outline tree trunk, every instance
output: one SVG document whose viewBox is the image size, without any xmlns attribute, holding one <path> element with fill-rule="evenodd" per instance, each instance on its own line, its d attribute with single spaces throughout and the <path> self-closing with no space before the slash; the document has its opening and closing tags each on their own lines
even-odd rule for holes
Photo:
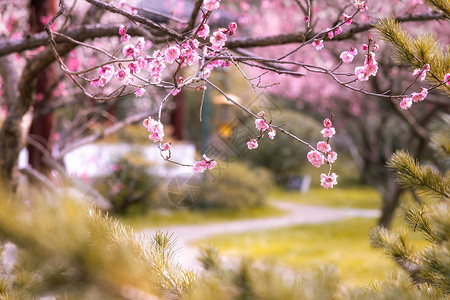
<svg viewBox="0 0 450 300">
<path fill-rule="evenodd" d="M 380 220 L 378 224 L 386 228 L 389 228 L 394 217 L 395 211 L 398 206 L 400 197 L 402 190 L 400 186 L 393 180 L 387 184 L 387 190 L 383 194 L 383 202 Z"/>
</svg>

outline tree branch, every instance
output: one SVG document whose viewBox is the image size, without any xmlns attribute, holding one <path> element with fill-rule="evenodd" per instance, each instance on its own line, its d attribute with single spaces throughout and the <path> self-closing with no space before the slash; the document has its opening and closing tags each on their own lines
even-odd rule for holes
<svg viewBox="0 0 450 300">
<path fill-rule="evenodd" d="M 302 42 L 305 32 L 301 31 L 293 33 L 262 37 L 251 38 L 247 37 L 229 39 L 225 45 L 230 49 L 256 47 L 262 47 Z M 374 27 L 374 24 L 378 21 L 373 21 L 356 26 L 336 36 L 330 40 L 326 36 L 323 38 L 329 42 L 333 42 L 351 39 L 355 34 L 367 31 Z M 426 14 L 421 14 L 404 16 L 395 18 L 396 22 L 406 22 L 423 21 L 445 19 L 445 17 L 441 14 L 430 13 Z M 318 33 L 310 32 L 305 37 L 306 40 L 316 35 Z"/>
<path fill-rule="evenodd" d="M 73 39 L 80 41 L 94 38 L 111 36 L 115 36 L 119 37 L 119 25 L 112 24 L 104 25 L 94 24 L 96 25 L 88 25 L 72 29 L 62 31 L 61 33 Z M 8 54 L 37 48 L 41 46 L 46 46 L 48 42 L 48 34 L 44 31 L 39 33 L 22 39 L 14 40 L 9 40 L 0 42 L 0 57 Z M 137 36 L 142 36 L 148 39 L 152 37 L 144 28 L 131 24 L 127 24 L 127 32 L 132 35 Z M 70 42 L 63 37 L 59 36 L 55 36 L 54 39 L 57 44 Z"/>
</svg>

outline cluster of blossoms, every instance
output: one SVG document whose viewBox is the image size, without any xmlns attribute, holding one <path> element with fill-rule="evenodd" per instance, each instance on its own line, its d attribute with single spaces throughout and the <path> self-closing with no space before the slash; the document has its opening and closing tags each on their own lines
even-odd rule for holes
<svg viewBox="0 0 450 300">
<path fill-rule="evenodd" d="M 420 76 L 420 80 L 423 81 L 425 80 L 427 72 L 430 71 L 430 66 L 429 64 L 425 64 L 422 69 L 415 69 L 413 72 L 413 76 Z"/>
<path fill-rule="evenodd" d="M 340 55 L 341 60 L 345 63 L 349 63 L 353 61 L 354 58 L 358 53 L 357 49 L 353 47 L 351 47 L 350 50 L 342 52 Z"/>
<path fill-rule="evenodd" d="M 204 0 L 203 2 L 203 6 L 206 10 L 211 11 L 218 9 L 219 9 L 220 5 L 220 0 Z"/>
<path fill-rule="evenodd" d="M 337 158 L 337 153 L 330 148 L 329 139 L 335 135 L 335 129 L 332 125 L 331 119 L 326 118 L 323 123 L 325 128 L 321 132 L 323 136 L 327 138 L 327 141 L 322 141 L 318 142 L 317 146 L 317 150 L 312 150 L 307 154 L 307 158 L 310 163 L 315 167 L 319 167 L 326 163 L 331 164 L 335 162 Z M 333 188 L 333 186 L 337 184 L 336 178 L 339 177 L 334 173 L 330 174 L 321 174 L 321 185 L 326 188 Z"/>
<path fill-rule="evenodd" d="M 109 80 L 114 76 L 114 67 L 111 65 L 105 65 L 99 68 L 99 76 L 91 81 L 90 85 L 95 86 L 104 87 Z"/>
<path fill-rule="evenodd" d="M 276 135 L 276 131 L 270 126 L 264 118 L 264 111 L 262 111 L 257 114 L 258 118 L 255 121 L 255 126 L 256 128 L 260 133 L 259 137 L 256 139 L 250 139 L 247 143 L 247 145 L 248 149 L 252 150 L 257 148 L 258 144 L 257 140 L 258 139 L 262 137 L 267 133 L 270 139 L 274 139 Z"/>
<path fill-rule="evenodd" d="M 148 130 L 146 131 L 150 132 L 149 139 L 155 142 L 160 142 L 162 141 L 164 136 L 163 125 L 162 123 L 150 117 L 147 117 L 143 122 L 143 126 Z"/>
<path fill-rule="evenodd" d="M 410 96 L 406 97 L 403 98 L 400 102 L 400 107 L 404 110 L 411 108 L 412 104 L 415 103 L 422 101 L 426 98 L 428 94 L 428 90 L 425 88 L 421 88 L 421 92 L 413 92 Z M 421 81 L 425 80 L 427 72 L 430 71 L 430 66 L 429 64 L 425 64 L 422 69 L 415 69 L 412 74 L 413 76 L 417 76 L 419 77 Z M 446 85 L 450 85 L 450 73 L 449 73 L 444 76 L 444 82 Z"/>
<path fill-rule="evenodd" d="M 209 169 L 213 169 L 217 164 L 217 162 L 213 159 L 209 159 L 204 153 L 202 160 L 200 161 L 195 162 L 193 166 L 193 169 L 195 173 L 201 173 Z"/>
<path fill-rule="evenodd" d="M 356 67 L 355 70 L 355 76 L 356 74 L 358 80 L 362 81 L 366 81 L 368 80 L 370 76 L 374 76 L 377 74 L 378 68 L 378 63 L 375 58 L 375 54 L 374 52 L 370 52 L 366 54 L 366 56 L 365 61 L 363 66 Z M 371 50 L 378 49 L 378 45 L 377 47 L 374 46 Z M 363 49 L 367 48 L 363 44 Z"/>
</svg>

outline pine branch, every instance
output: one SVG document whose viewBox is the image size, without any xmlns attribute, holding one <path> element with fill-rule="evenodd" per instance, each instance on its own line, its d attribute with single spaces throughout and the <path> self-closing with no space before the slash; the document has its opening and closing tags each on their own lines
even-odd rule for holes
<svg viewBox="0 0 450 300">
<path fill-rule="evenodd" d="M 447 0 L 424 0 L 425 3 L 433 9 L 438 12 L 443 14 L 447 20 L 450 20 L 450 2 Z"/>
<path fill-rule="evenodd" d="M 412 158 L 410 155 L 403 151 L 397 151 L 391 158 L 388 163 L 388 167 L 392 168 L 397 170 L 397 179 L 403 186 L 417 190 L 419 194 L 425 196 L 448 199 L 450 198 L 450 194 L 449 190 L 450 184 L 450 176 L 442 177 L 437 171 L 433 170 L 428 166 L 420 166 L 417 161 Z"/>
<path fill-rule="evenodd" d="M 401 62 L 409 64 L 414 68 L 422 69 L 426 63 L 430 65 L 430 71 L 427 80 L 434 84 L 439 84 L 443 82 L 445 74 L 447 74 L 450 67 L 450 48 L 446 48 L 445 53 L 441 50 L 445 48 L 439 43 L 434 35 L 429 33 L 422 34 L 416 37 L 411 37 L 409 33 L 401 28 L 400 23 L 391 17 L 381 19 L 373 26 L 379 31 L 381 38 L 391 43 L 394 48 L 394 56 Z M 450 94 L 450 88 L 446 85 L 441 85 L 438 88 L 448 94 Z"/>
<path fill-rule="evenodd" d="M 408 244 L 406 234 L 405 232 L 391 232 L 383 227 L 379 226 L 370 230 L 369 236 L 372 246 L 376 248 L 383 249 L 388 255 L 392 257 L 397 264 L 410 275 L 414 282 L 419 283 L 425 282 L 424 278 L 421 275 L 421 266 L 417 263 L 417 259 L 415 257 L 415 250 L 413 246 Z"/>
</svg>

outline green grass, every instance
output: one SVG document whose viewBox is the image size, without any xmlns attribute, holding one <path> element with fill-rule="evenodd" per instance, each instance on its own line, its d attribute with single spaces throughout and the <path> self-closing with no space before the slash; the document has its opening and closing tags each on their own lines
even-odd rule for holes
<svg viewBox="0 0 450 300">
<path fill-rule="evenodd" d="M 246 208 L 238 210 L 227 210 L 223 209 L 211 210 L 179 210 L 175 211 L 153 212 L 146 215 L 128 216 L 121 218 L 122 221 L 137 230 L 147 228 L 173 225 L 196 224 L 231 221 L 241 219 L 262 218 L 266 217 L 279 216 L 284 214 L 284 212 L 276 208 L 269 206 L 258 207 Z"/>
<path fill-rule="evenodd" d="M 368 231 L 376 225 L 376 219 L 354 218 L 341 221 L 315 225 L 305 225 L 273 230 L 268 230 L 232 235 L 220 235 L 196 243 L 197 246 L 206 245 L 212 245 L 225 254 L 235 256 L 245 256 L 257 259 L 268 260 L 276 264 L 295 269 L 305 269 L 320 264 L 332 264 L 337 266 L 343 281 L 350 285 L 356 285 L 366 283 L 372 280 L 379 280 L 384 278 L 386 273 L 392 271 L 397 268 L 392 261 L 381 252 L 371 247 L 368 238 Z"/>
<path fill-rule="evenodd" d="M 341 188 L 337 187 L 332 189 L 325 189 L 321 187 L 311 188 L 307 193 L 302 194 L 297 191 L 288 191 L 279 188 L 271 190 L 269 197 L 269 199 L 295 202 L 307 204 L 336 207 L 350 207 L 354 208 L 377 209 L 381 208 L 381 197 L 375 189 L 365 186 L 359 186 L 355 187 L 349 187 Z"/>
</svg>

